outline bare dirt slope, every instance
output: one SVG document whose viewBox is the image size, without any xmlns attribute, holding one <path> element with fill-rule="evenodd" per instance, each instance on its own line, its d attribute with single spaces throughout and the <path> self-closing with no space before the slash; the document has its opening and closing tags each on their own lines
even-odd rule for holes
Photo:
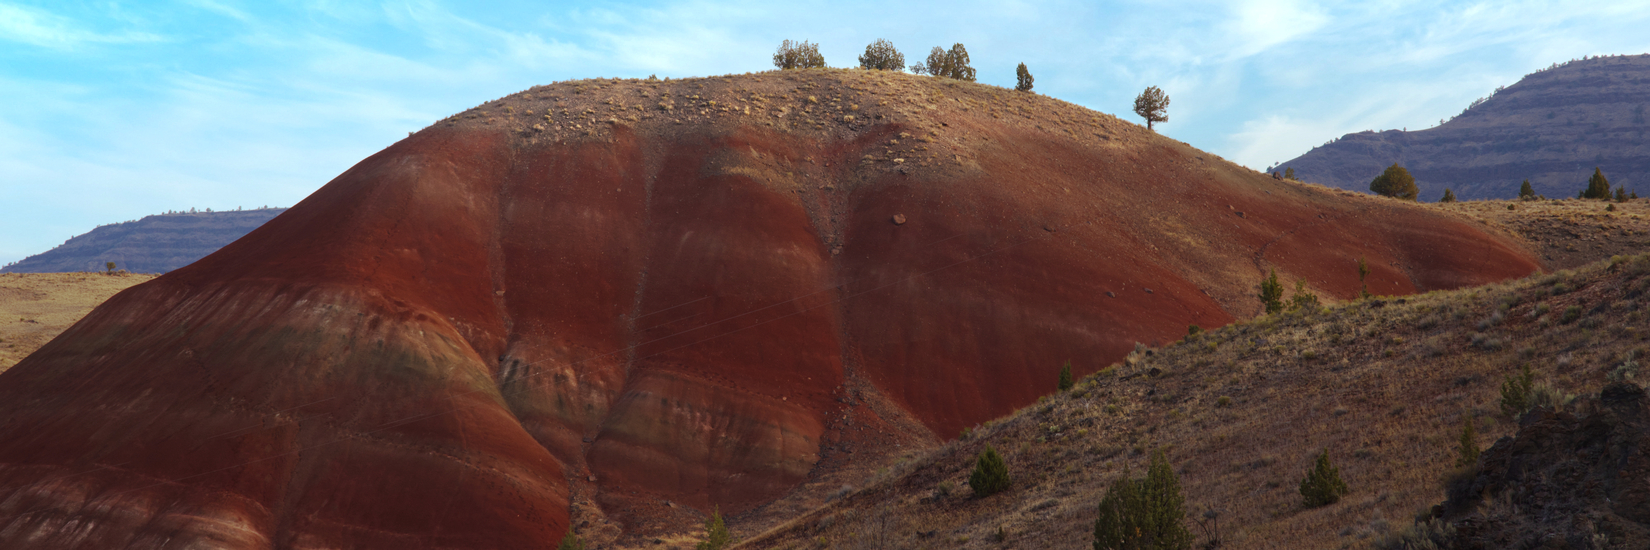
<svg viewBox="0 0 1650 550">
<path fill-rule="evenodd" d="M 1273 269 L 1334 300 L 1357 294 L 1357 258 L 1369 260 L 1371 290 L 1393 294 L 1470 286 L 1527 275 L 1542 265 L 1516 238 L 1494 228 L 1407 203 L 1278 181 L 1126 122 L 1045 97 L 966 82 L 867 71 L 811 70 L 669 81 L 591 80 L 537 87 L 443 120 L 359 163 L 295 207 L 205 259 L 123 292 L 0 377 L 0 440 L 30 442 L 0 448 L 0 541 L 46 547 L 140 546 L 162 540 L 219 547 L 301 546 L 486 548 L 544 546 L 572 527 L 600 544 L 637 543 L 692 525 L 715 506 L 751 525 L 772 524 L 824 501 L 842 479 L 862 477 L 863 468 L 1033 402 L 1068 359 L 1080 376 L 1121 358 L 1138 342 L 1172 342 L 1194 324 L 1212 328 L 1259 311 L 1252 285 Z"/>
<path fill-rule="evenodd" d="M 114 294 L 131 286 L 153 279 L 151 275 L 109 275 L 90 273 L 15 274 L 0 274 L 0 372 L 6 370 L 72 325 Z"/>
<path fill-rule="evenodd" d="M 1300 179 L 1366 193 L 1371 180 L 1393 163 L 1401 164 L 1415 176 L 1422 200 L 1437 201 L 1447 186 L 1461 199 L 1516 198 L 1521 181 L 1529 179 L 1536 192 L 1551 198 L 1575 197 L 1596 167 L 1601 168 L 1613 184 L 1650 192 L 1650 112 L 1650 53 L 1576 60 L 1532 73 L 1437 127 L 1412 131 L 1391 130 L 1350 133 L 1280 165 L 1278 169 L 1293 168 Z"/>
</svg>

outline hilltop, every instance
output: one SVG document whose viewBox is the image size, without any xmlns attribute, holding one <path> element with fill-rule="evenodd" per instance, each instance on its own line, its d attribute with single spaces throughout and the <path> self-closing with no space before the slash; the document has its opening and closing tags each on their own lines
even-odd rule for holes
<svg viewBox="0 0 1650 550">
<path fill-rule="evenodd" d="M 1363 281 L 1378 293 L 1403 294 L 1479 285 L 1535 273 L 1544 263 L 1519 237 L 1491 224 L 1419 205 L 1273 179 L 1127 122 L 1047 97 L 979 84 L 893 73 L 825 69 L 677 80 L 589 80 L 543 85 L 449 117 L 365 159 L 283 214 L 197 262 L 120 293 L 0 377 L 0 439 L 33 443 L 0 449 L 0 535 L 40 546 L 127 546 L 155 540 L 220 547 L 492 548 L 542 546 L 570 529 L 599 545 L 642 544 L 696 524 L 713 508 L 732 514 L 744 529 L 778 523 L 821 503 L 889 458 L 938 445 L 961 430 L 1034 402 L 1067 360 L 1078 376 L 1095 373 L 1143 343 L 1173 343 L 1192 325 L 1214 328 L 1259 312 L 1252 286 L 1273 270 L 1333 302 L 1352 299 Z"/>
<path fill-rule="evenodd" d="M 1279 165 L 1278 171 L 1293 167 L 1299 179 L 1366 193 L 1371 180 L 1389 165 L 1399 163 L 1415 176 L 1422 200 L 1436 201 L 1448 186 L 1460 199 L 1516 198 L 1522 180 L 1528 179 L 1537 193 L 1550 198 L 1575 197 L 1598 166 L 1615 186 L 1650 191 L 1650 124 L 1646 112 L 1650 105 L 1650 54 L 1596 57 L 1573 61 L 1535 72 L 1479 101 L 1440 126 L 1416 131 L 1384 130 L 1348 134 Z"/>
<path fill-rule="evenodd" d="M 138 220 L 100 226 L 87 233 L 72 238 L 48 251 L 34 255 L 0 269 L 0 273 L 49 273 L 105 271 L 107 262 L 116 262 L 117 268 L 136 273 L 165 273 L 200 259 L 248 233 L 286 210 L 282 207 L 213 212 L 179 212 L 147 216 Z"/>
</svg>

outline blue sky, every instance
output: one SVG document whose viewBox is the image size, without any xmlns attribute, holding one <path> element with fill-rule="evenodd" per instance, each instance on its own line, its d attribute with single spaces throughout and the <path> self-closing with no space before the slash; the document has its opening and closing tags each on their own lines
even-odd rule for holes
<svg viewBox="0 0 1650 550">
<path fill-rule="evenodd" d="M 1298 2 L 1289 0 L 1108 2 L 958 1 L 942 2 L 592 2 L 400 0 L 376 2 L 333 0 L 0 1 L 0 265 L 46 250 L 96 226 L 175 209 L 290 206 L 366 156 L 448 114 L 539 84 L 588 77 L 681 77 L 769 70 L 772 50 L 784 39 L 815 41 L 831 66 L 851 66 L 868 42 L 888 38 L 914 62 L 936 45 L 966 44 L 981 82 L 1012 87 L 1016 63 L 1028 64 L 1040 93 L 1131 119 L 1131 99 L 1150 84 L 1170 94 L 1169 120 L 1158 131 L 1259 170 L 1348 132 L 1393 128 L 1421 129 L 1460 112 L 1472 100 L 1555 62 L 1584 56 L 1650 53 L 1650 2 Z"/>
</svg>

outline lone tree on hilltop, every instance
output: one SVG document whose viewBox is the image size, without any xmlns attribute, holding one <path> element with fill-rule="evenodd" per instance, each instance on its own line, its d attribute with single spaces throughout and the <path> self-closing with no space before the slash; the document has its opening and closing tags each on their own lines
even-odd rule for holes
<svg viewBox="0 0 1650 550">
<path fill-rule="evenodd" d="M 783 70 L 810 68 L 822 68 L 826 66 L 824 60 L 818 49 L 818 45 L 805 40 L 797 44 L 787 39 L 782 42 L 773 57 L 773 62 L 776 67 Z"/>
<path fill-rule="evenodd" d="M 897 50 L 891 42 L 880 38 L 867 46 L 864 54 L 859 57 L 860 68 L 870 70 L 889 70 L 896 71 L 905 69 L 903 54 Z"/>
<path fill-rule="evenodd" d="M 1413 177 L 1406 169 L 1394 163 L 1372 181 L 1370 185 L 1371 191 L 1381 195 L 1406 200 L 1417 200 L 1418 190 Z"/>
<path fill-rule="evenodd" d="M 1149 549 L 1176 550 L 1190 548 L 1193 536 L 1185 526 L 1184 499 L 1180 491 L 1177 477 L 1161 451 L 1157 451 L 1153 453 L 1146 478 L 1131 479 L 1125 469 L 1124 477 L 1113 482 L 1099 504 L 1099 516 L 1095 523 L 1093 549 L 1098 550 L 1120 550 Z"/>
<path fill-rule="evenodd" d="M 1446 188 L 1444 194 L 1439 201 L 1443 203 L 1449 203 L 1456 202 L 1457 198 L 1449 188 Z"/>
<path fill-rule="evenodd" d="M 1167 122 L 1166 108 L 1170 103 L 1170 98 L 1159 88 L 1155 86 L 1149 86 L 1135 100 L 1133 109 L 1136 114 L 1143 117 L 1147 121 L 1149 131 L 1152 127 L 1154 122 Z"/>
<path fill-rule="evenodd" d="M 1522 183 L 1518 194 L 1520 199 L 1526 201 L 1535 199 L 1536 195 L 1531 184 L 1527 178 Z"/>
<path fill-rule="evenodd" d="M 1595 167 L 1595 171 L 1588 181 L 1588 186 L 1580 193 L 1579 198 L 1588 199 L 1600 199 L 1607 200 L 1611 198 L 1611 190 L 1609 182 L 1598 167 Z"/>
<path fill-rule="evenodd" d="M 1015 89 L 1022 92 L 1028 92 L 1032 90 L 1034 79 L 1024 63 L 1020 63 L 1017 68 L 1016 72 L 1017 76 L 1017 83 Z"/>
<path fill-rule="evenodd" d="M 976 71 L 970 64 L 970 58 L 963 44 L 957 43 L 948 51 L 937 46 L 932 49 L 925 63 L 919 63 L 910 67 L 911 72 L 919 74 L 928 74 L 932 76 L 950 78 L 972 82 L 976 80 Z"/>
</svg>

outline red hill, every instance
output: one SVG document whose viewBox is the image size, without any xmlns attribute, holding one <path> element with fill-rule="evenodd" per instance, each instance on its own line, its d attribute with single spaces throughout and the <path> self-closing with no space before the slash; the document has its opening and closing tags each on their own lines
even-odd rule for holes
<svg viewBox="0 0 1650 550">
<path fill-rule="evenodd" d="M 1065 360 L 1083 375 L 1122 357 L 1137 341 L 1160 342 L 1258 313 L 1255 286 L 1270 268 L 1333 299 L 1357 293 L 1356 258 L 1368 258 L 1372 292 L 1396 294 L 1482 283 L 1530 273 L 1538 262 L 1506 236 L 1420 207 L 1277 181 L 1118 119 L 1044 97 L 976 84 L 875 72 L 827 70 L 671 81 L 595 80 L 539 87 L 449 118 L 359 163 L 291 210 L 199 262 L 122 293 L 0 378 L 0 547 L 94 548 L 196 543 L 215 547 L 518 548 L 554 545 L 574 516 L 583 532 L 633 535 L 680 527 L 699 510 L 744 511 L 820 489 L 804 484 L 904 445 L 927 445 L 1049 393 Z"/>
</svg>

